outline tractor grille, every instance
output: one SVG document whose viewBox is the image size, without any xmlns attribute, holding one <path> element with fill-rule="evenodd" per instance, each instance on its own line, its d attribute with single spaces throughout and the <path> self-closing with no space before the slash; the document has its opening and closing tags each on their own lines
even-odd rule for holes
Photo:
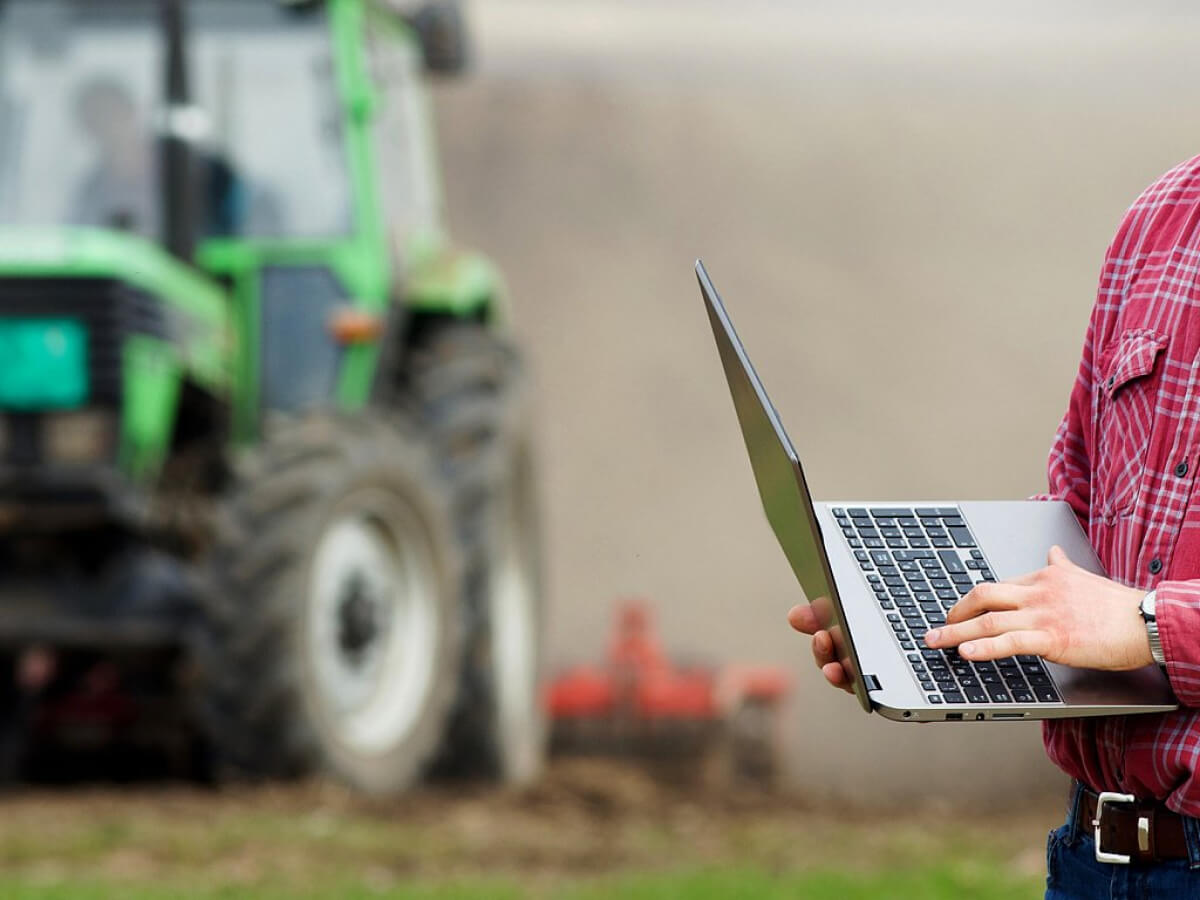
<svg viewBox="0 0 1200 900">
<path fill-rule="evenodd" d="M 162 305 L 150 295 L 112 279 L 90 278 L 0 278 L 0 318 L 68 318 L 80 321 L 88 331 L 89 389 L 89 405 L 119 408 L 122 391 L 122 347 L 126 337 L 133 334 L 167 337 L 168 325 Z"/>
<path fill-rule="evenodd" d="M 163 338 L 169 336 L 169 324 L 163 306 L 150 295 L 115 280 L 103 278 L 0 278 L 0 318 L 62 318 L 76 320 L 86 329 L 88 344 L 88 409 L 106 411 L 114 424 L 119 421 L 123 391 L 122 350 L 126 337 L 137 334 Z M 53 463 L 48 417 L 57 413 L 29 411 L 0 411 L 0 468 L 14 466 L 27 471 L 32 467 L 41 471 Z M 0 494 L 11 496 L 21 482 L 21 475 L 15 483 L 0 478 Z M 115 458 L 115 445 L 108 458 Z"/>
</svg>

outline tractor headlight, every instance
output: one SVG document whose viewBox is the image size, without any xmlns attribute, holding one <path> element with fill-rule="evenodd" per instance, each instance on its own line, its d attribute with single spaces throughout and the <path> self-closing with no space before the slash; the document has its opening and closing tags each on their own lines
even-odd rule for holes
<svg viewBox="0 0 1200 900">
<path fill-rule="evenodd" d="M 49 414 L 44 417 L 42 433 L 43 451 L 48 462 L 64 464 L 81 464 L 105 461 L 112 457 L 115 444 L 115 424 L 112 416 L 108 412 L 95 410 L 83 410 Z"/>
</svg>

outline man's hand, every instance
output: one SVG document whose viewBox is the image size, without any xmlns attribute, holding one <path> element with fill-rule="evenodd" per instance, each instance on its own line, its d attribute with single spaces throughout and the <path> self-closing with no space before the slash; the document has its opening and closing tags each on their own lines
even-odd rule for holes
<svg viewBox="0 0 1200 900">
<path fill-rule="evenodd" d="M 816 665 L 830 684 L 849 693 L 854 692 L 851 679 L 837 658 L 832 635 L 822 628 L 816 611 L 813 606 L 804 604 L 793 607 L 788 614 L 789 625 L 798 631 L 812 636 L 812 651 Z"/>
<path fill-rule="evenodd" d="M 1118 670 L 1134 669 L 1153 663 L 1147 631 L 1138 608 L 1145 592 L 1088 572 L 1072 563 L 1057 545 L 1050 549 L 1047 568 L 1007 582 L 978 584 L 948 612 L 946 626 L 926 633 L 926 645 L 935 648 L 957 647 L 963 657 L 973 660 L 988 660 L 1029 653 L 1072 667 Z"/>
</svg>

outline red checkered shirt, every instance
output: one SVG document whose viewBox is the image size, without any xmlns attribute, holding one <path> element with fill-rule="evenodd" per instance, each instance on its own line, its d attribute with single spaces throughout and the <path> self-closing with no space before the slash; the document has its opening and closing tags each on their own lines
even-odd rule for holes
<svg viewBox="0 0 1200 900">
<path fill-rule="evenodd" d="M 1182 708 L 1169 714 L 1045 722 L 1043 739 L 1050 758 L 1066 772 L 1097 789 L 1119 790 L 1162 800 L 1174 811 L 1200 817 L 1200 491 L 1194 491 L 1200 460 L 1200 156 L 1171 170 L 1146 190 L 1127 212 L 1107 252 L 1074 389 L 1048 459 L 1049 497 L 1069 501 L 1111 577 L 1127 585 L 1157 590 L 1157 614 L 1168 676 Z"/>
</svg>

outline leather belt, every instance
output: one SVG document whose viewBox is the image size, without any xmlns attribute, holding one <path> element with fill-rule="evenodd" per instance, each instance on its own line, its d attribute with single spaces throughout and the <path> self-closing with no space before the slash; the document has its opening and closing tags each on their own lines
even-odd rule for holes
<svg viewBox="0 0 1200 900">
<path fill-rule="evenodd" d="M 1184 859 L 1189 857 L 1184 818 L 1159 803 L 1138 801 L 1132 795 L 1109 792 L 1096 793 L 1081 785 L 1078 827 L 1081 831 L 1091 828 L 1094 836 L 1096 857 L 1098 861 L 1120 864 L 1147 863 Z"/>
</svg>

